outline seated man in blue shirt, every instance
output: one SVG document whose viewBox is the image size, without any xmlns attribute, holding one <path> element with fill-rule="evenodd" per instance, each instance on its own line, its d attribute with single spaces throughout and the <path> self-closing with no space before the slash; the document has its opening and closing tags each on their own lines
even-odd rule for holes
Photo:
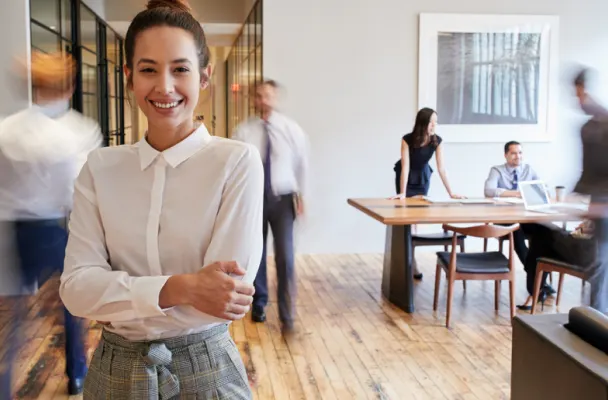
<svg viewBox="0 0 608 400">
<path fill-rule="evenodd" d="M 486 197 L 521 197 L 518 186 L 518 182 L 540 179 L 537 174 L 530 165 L 523 163 L 523 153 L 521 143 L 514 141 L 510 141 L 504 145 L 504 152 L 506 163 L 491 168 L 490 173 L 485 183 L 484 193 Z"/>
<path fill-rule="evenodd" d="M 539 180 L 538 174 L 533 170 L 531 166 L 523 162 L 523 153 L 521 143 L 514 141 L 508 141 L 504 147 L 504 154 L 506 162 L 501 165 L 493 166 L 485 183 L 484 190 L 485 197 L 512 197 L 521 198 L 518 185 L 520 181 Z M 514 249 L 521 262 L 525 265 L 528 249 L 525 241 L 526 239 L 524 232 L 526 227 L 523 223 L 520 230 L 514 232 Z M 547 287 L 546 290 L 550 293 L 554 292 L 553 288 Z"/>
</svg>

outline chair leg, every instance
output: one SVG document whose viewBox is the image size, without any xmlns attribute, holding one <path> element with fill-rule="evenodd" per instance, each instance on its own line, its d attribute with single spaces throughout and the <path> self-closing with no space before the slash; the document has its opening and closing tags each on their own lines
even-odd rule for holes
<svg viewBox="0 0 608 400">
<path fill-rule="evenodd" d="M 549 274 L 549 280 L 550 284 L 553 284 L 552 273 L 551 271 Z"/>
<path fill-rule="evenodd" d="M 434 295 L 433 310 L 436 311 L 437 309 L 439 293 L 439 289 L 441 280 L 441 276 L 442 270 L 439 264 L 438 263 L 436 267 L 435 284 Z"/>
<path fill-rule="evenodd" d="M 486 252 L 487 252 L 488 246 L 488 240 L 487 238 L 483 240 L 483 251 Z"/>
<path fill-rule="evenodd" d="M 497 280 L 495 282 L 495 310 L 498 311 L 499 309 L 500 291 L 500 285 L 501 281 Z"/>
<path fill-rule="evenodd" d="M 449 246 L 448 245 L 444 245 L 444 251 L 447 252 L 449 251 Z"/>
<path fill-rule="evenodd" d="M 534 290 L 532 302 L 532 307 L 531 314 L 535 314 L 537 304 L 540 293 L 540 292 L 542 277 L 544 270 L 539 266 L 537 266 L 537 267 L 534 284 Z"/>
<path fill-rule="evenodd" d="M 565 274 L 561 273 L 559 273 L 559 277 L 557 294 L 556 303 L 555 301 L 556 306 L 559 306 L 562 292 L 564 278 Z"/>
<path fill-rule="evenodd" d="M 446 323 L 446 327 L 449 328 L 450 326 L 451 311 L 452 307 L 453 293 L 454 279 L 451 275 L 448 278 L 448 291 L 447 295 L 448 297 L 447 302 Z"/>
<path fill-rule="evenodd" d="M 503 253 L 503 245 L 504 241 L 499 239 L 499 252 L 502 253 Z"/>
<path fill-rule="evenodd" d="M 513 279 L 509 280 L 509 286 L 510 304 L 510 308 L 511 320 L 514 318 L 515 314 L 515 283 Z"/>
<path fill-rule="evenodd" d="M 464 239 L 461 239 L 459 243 L 460 248 L 460 252 L 463 253 L 465 252 L 465 248 Z M 463 290 L 467 291 L 466 290 L 466 280 L 463 280 Z"/>
</svg>

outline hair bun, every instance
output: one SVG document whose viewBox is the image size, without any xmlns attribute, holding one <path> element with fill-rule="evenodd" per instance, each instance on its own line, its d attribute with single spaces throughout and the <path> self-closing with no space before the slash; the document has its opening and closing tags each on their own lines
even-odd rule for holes
<svg viewBox="0 0 608 400">
<path fill-rule="evenodd" d="M 149 0 L 147 6 L 147 10 L 164 7 L 172 9 L 189 13 L 192 13 L 192 9 L 187 0 Z"/>
</svg>

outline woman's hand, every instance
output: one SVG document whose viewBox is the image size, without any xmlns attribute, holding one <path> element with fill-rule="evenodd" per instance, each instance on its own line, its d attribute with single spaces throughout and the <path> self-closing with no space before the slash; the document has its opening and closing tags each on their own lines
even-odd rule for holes
<svg viewBox="0 0 608 400">
<path fill-rule="evenodd" d="M 450 194 L 450 197 L 453 199 L 466 199 L 467 197 L 463 195 L 455 194 Z"/>
<path fill-rule="evenodd" d="M 400 194 L 387 198 L 391 200 L 400 199 L 405 199 L 406 197 L 407 196 L 403 193 L 401 194 Z"/>
<path fill-rule="evenodd" d="M 237 320 L 243 318 L 249 310 L 253 300 L 254 286 L 236 279 L 229 275 L 244 276 L 246 271 L 242 269 L 234 261 L 218 262 L 205 266 L 197 273 L 171 276 L 161 291 L 159 298 L 159 305 L 162 309 L 181 304 L 188 304 L 200 311 L 215 317 L 230 320 Z"/>
</svg>

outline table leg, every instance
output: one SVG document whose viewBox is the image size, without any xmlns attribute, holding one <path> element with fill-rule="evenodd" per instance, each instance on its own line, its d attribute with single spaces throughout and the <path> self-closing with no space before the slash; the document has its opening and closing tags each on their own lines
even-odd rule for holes
<svg viewBox="0 0 608 400">
<path fill-rule="evenodd" d="M 383 272 L 382 287 L 382 291 L 385 298 L 398 307 L 408 313 L 414 313 L 413 288 L 412 251 L 412 238 L 410 225 L 403 226 L 387 226 Z"/>
</svg>

